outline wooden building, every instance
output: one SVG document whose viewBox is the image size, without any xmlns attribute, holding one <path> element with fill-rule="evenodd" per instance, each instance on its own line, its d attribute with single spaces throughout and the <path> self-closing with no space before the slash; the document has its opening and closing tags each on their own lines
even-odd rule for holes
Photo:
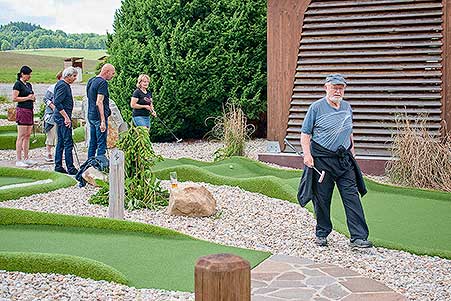
<svg viewBox="0 0 451 301">
<path fill-rule="evenodd" d="M 64 59 L 64 69 L 68 67 L 74 67 L 77 69 L 78 73 L 77 77 L 76 82 L 80 82 L 82 81 L 83 67 L 83 57 L 70 57 Z"/>
<path fill-rule="evenodd" d="M 300 131 L 307 108 L 314 101 L 325 95 L 323 84 L 326 76 L 332 73 L 342 73 L 349 83 L 344 97 L 353 107 L 355 147 L 358 157 L 370 166 L 380 165 L 374 173 L 383 172 L 383 162 L 390 157 L 391 144 L 396 127 L 395 118 L 401 114 L 414 122 L 421 115 L 427 119 L 427 127 L 430 132 L 438 135 L 443 125 L 447 124 L 447 130 L 451 131 L 451 0 L 268 0 L 268 140 L 278 140 L 283 151 L 285 138 L 300 149 Z M 288 159 L 267 160 L 282 163 Z"/>
</svg>

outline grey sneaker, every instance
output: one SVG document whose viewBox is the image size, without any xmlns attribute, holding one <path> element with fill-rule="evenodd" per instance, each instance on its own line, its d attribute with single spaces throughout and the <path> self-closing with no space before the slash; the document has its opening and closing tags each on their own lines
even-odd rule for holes
<svg viewBox="0 0 451 301">
<path fill-rule="evenodd" d="M 364 239 L 355 239 L 355 240 L 350 242 L 350 246 L 354 248 L 369 248 L 373 247 L 373 245 L 371 241 Z"/>
<path fill-rule="evenodd" d="M 324 247 L 322 246 L 327 246 L 327 238 L 325 237 L 316 237 L 316 240 L 315 241 L 316 245 L 320 246 Z"/>
</svg>

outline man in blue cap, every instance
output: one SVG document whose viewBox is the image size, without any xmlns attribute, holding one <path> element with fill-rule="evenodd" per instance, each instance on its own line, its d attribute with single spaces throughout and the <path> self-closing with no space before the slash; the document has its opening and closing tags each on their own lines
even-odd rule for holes
<svg viewBox="0 0 451 301">
<path fill-rule="evenodd" d="M 316 230 L 316 244 L 320 246 L 327 246 L 327 236 L 332 232 L 332 224 L 330 218 L 330 207 L 333 190 L 336 182 L 345 209 L 348 227 L 350 234 L 350 243 L 351 247 L 366 248 L 372 247 L 372 243 L 368 239 L 369 233 L 359 195 L 365 195 L 366 189 L 360 169 L 355 159 L 355 155 L 352 131 L 352 110 L 350 104 L 343 100 L 346 84 L 345 78 L 339 74 L 332 74 L 325 79 L 325 86 L 326 96 L 311 104 L 303 122 L 301 132 L 301 145 L 303 150 L 305 167 L 304 174 L 313 177 L 310 181 L 306 181 L 312 185 L 304 191 L 310 191 L 310 195 L 300 195 L 301 204 L 312 199 L 314 204 L 314 208 L 317 221 Z M 316 172 L 312 172 L 313 165 L 318 171 L 326 171 L 323 179 L 319 180 L 320 175 Z"/>
</svg>

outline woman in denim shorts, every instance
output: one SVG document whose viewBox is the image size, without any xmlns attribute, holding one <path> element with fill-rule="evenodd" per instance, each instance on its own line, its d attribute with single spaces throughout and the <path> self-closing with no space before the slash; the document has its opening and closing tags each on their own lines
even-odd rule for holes
<svg viewBox="0 0 451 301">
<path fill-rule="evenodd" d="M 16 120 L 18 127 L 16 145 L 16 158 L 17 156 L 16 165 L 18 167 L 28 167 L 37 163 L 29 158 L 29 143 L 34 121 L 33 120 L 33 105 L 36 99 L 31 85 L 28 81 L 30 80 L 32 72 L 31 68 L 27 66 L 22 66 L 17 76 L 17 80 L 13 87 L 12 96 L 12 101 L 17 102 L 16 113 Z"/>
<path fill-rule="evenodd" d="M 157 116 L 153 106 L 152 97 L 151 92 L 147 90 L 149 85 L 150 80 L 149 76 L 145 74 L 141 74 L 138 78 L 137 83 L 137 88 L 132 95 L 130 105 L 133 110 L 133 121 L 136 126 L 144 126 L 150 129 L 150 114 L 155 117 Z"/>
</svg>

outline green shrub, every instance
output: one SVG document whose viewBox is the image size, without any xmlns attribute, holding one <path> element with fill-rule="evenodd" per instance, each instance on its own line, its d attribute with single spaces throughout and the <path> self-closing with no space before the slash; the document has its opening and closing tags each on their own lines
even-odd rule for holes
<svg viewBox="0 0 451 301">
<path fill-rule="evenodd" d="M 39 110 L 37 114 L 36 115 L 41 121 L 42 123 L 44 119 L 44 116 L 46 108 L 46 104 L 43 102 L 42 102 L 39 107 Z"/>
<path fill-rule="evenodd" d="M 266 109 L 266 0 L 183 0 L 124 0 L 121 7 L 116 14 L 114 23 L 115 33 L 109 36 L 107 47 L 110 56 L 108 61 L 116 67 L 117 74 L 110 86 L 111 95 L 127 120 L 132 116 L 129 104 L 139 74 L 146 73 L 151 77 L 150 88 L 153 94 L 154 105 L 158 114 L 175 133 L 183 138 L 203 137 L 209 129 L 203 122 L 208 116 L 220 116 L 223 103 L 235 97 L 250 120 L 257 120 Z M 151 133 L 152 139 L 163 140 L 172 139 L 167 130 L 159 123 L 154 122 Z"/>
<path fill-rule="evenodd" d="M 163 189 L 160 185 L 160 181 L 156 177 L 152 170 L 153 166 L 158 162 L 163 160 L 161 156 L 155 154 L 151 144 L 147 128 L 131 126 L 128 131 L 122 134 L 117 144 L 118 148 L 124 151 L 125 163 L 125 205 L 128 210 L 143 208 L 155 209 L 168 205 L 168 191 Z M 90 202 L 97 204 L 108 205 L 108 192 L 109 190 L 108 183 L 103 182 L 99 182 L 101 188 L 96 194 L 91 197 Z"/>
<path fill-rule="evenodd" d="M 0 95 L 0 103 L 7 103 L 11 102 L 6 96 Z"/>
</svg>

